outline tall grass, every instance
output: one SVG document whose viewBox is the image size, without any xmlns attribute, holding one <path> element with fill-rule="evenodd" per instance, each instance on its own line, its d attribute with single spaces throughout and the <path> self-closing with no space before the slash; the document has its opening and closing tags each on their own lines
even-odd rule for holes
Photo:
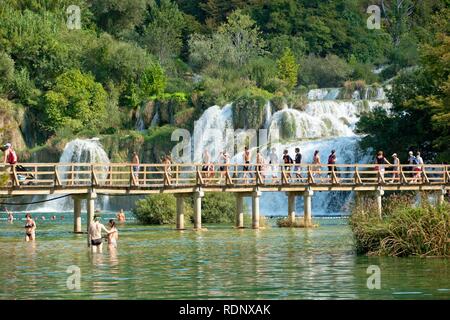
<svg viewBox="0 0 450 320">
<path fill-rule="evenodd" d="M 356 242 L 357 252 L 372 255 L 403 256 L 449 256 L 450 234 L 450 205 L 447 203 L 439 206 L 435 206 L 427 201 L 424 195 L 420 204 L 415 205 L 412 196 L 392 196 L 384 202 L 383 219 L 378 218 L 375 202 L 370 200 L 362 201 L 353 206 L 350 223 Z"/>
</svg>

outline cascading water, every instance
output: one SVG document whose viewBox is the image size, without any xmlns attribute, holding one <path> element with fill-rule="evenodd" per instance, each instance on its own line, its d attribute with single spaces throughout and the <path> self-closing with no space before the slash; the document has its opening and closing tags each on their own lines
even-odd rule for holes
<svg viewBox="0 0 450 320">
<path fill-rule="evenodd" d="M 303 156 L 303 163 L 311 163 L 314 151 L 319 150 L 322 163 L 326 164 L 329 153 L 332 149 L 336 149 L 337 163 L 366 163 L 372 161 L 372 154 L 361 154 L 358 149 L 358 144 L 360 137 L 355 134 L 354 130 L 361 112 L 368 111 L 378 106 L 389 109 L 391 104 L 385 102 L 385 94 L 382 88 L 377 89 L 376 95 L 364 93 L 364 96 L 373 96 L 373 100 L 360 100 L 361 95 L 359 91 L 354 92 L 352 101 L 337 99 L 342 89 L 336 88 L 330 89 L 316 89 L 308 91 L 308 98 L 309 102 L 302 111 L 287 108 L 268 116 L 270 104 L 266 104 L 264 128 L 268 129 L 268 141 L 272 141 L 269 148 L 275 148 L 281 163 L 282 151 L 288 148 L 290 156 L 294 156 L 294 148 L 299 147 Z M 210 152 L 213 161 L 217 161 L 217 156 L 222 149 L 230 144 L 227 129 L 233 129 L 233 122 L 232 103 L 222 108 L 215 106 L 208 108 L 195 124 L 194 135 L 195 146 L 194 161 L 198 162 L 202 161 L 202 152 L 206 149 Z M 350 193 L 336 192 L 316 192 L 313 201 L 313 214 L 318 215 L 338 214 L 343 211 L 347 202 L 351 197 Z M 261 200 L 261 212 L 267 215 L 285 215 L 287 208 L 286 196 L 281 193 L 263 193 Z M 242 153 L 233 156 L 231 163 L 242 163 Z M 261 154 L 267 157 L 267 144 L 260 147 Z M 297 203 L 297 211 L 302 212 L 302 200 L 299 196 Z M 275 142 L 280 135 L 284 142 Z M 254 162 L 255 151 L 253 148 L 252 153 Z"/>
<path fill-rule="evenodd" d="M 99 139 L 76 139 L 66 144 L 66 145 L 59 161 L 60 164 L 69 163 L 109 163 L 110 161 L 106 153 L 98 140 Z M 69 197 L 51 201 L 50 201 L 40 205 L 33 205 L 27 209 L 31 211 L 52 212 L 71 211 L 73 208 L 73 200 Z M 96 202 L 96 204 L 102 209 L 108 209 L 108 204 L 109 200 L 107 196 L 100 196 Z M 60 174 L 63 180 L 67 178 L 67 172 L 69 168 L 62 167 Z M 75 173 L 75 181 L 77 176 L 78 175 L 82 175 Z M 46 199 L 55 198 L 51 196 Z"/>
</svg>

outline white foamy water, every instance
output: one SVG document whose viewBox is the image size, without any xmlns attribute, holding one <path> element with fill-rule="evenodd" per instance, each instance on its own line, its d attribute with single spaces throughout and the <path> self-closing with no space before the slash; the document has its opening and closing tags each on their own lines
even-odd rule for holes
<svg viewBox="0 0 450 320">
<path fill-rule="evenodd" d="M 95 139 L 76 139 L 67 143 L 61 156 L 59 162 L 60 164 L 71 163 L 109 163 L 110 161 L 99 140 L 94 138 Z M 40 212 L 56 212 L 69 211 L 73 210 L 73 200 L 69 197 L 64 198 L 39 204 L 29 206 L 28 210 Z M 99 196 L 96 202 L 97 207 L 101 209 L 108 209 L 108 204 L 109 200 L 107 196 Z M 60 168 L 60 176 L 63 181 L 68 178 L 68 174 L 66 172 L 70 170 L 69 166 Z M 86 174 L 76 173 L 74 175 L 74 180 L 86 178 Z M 89 170 L 86 168 L 74 167 L 74 171 Z M 56 197 L 56 196 L 52 195 L 47 197 L 48 200 Z M 84 203 L 82 207 L 86 207 Z"/>
<path fill-rule="evenodd" d="M 359 137 L 354 131 L 361 113 L 379 106 L 388 110 L 391 105 L 385 102 L 385 94 L 383 88 L 378 88 L 375 100 L 361 100 L 360 93 L 355 91 L 353 100 L 337 100 L 341 89 L 337 88 L 311 90 L 308 94 L 309 101 L 303 111 L 286 108 L 271 115 L 271 107 L 268 102 L 265 108 L 264 123 L 263 127 L 268 129 L 268 138 L 259 146 L 262 155 L 267 157 L 268 141 L 270 148 L 275 148 L 281 163 L 283 149 L 288 149 L 291 156 L 295 155 L 294 148 L 299 147 L 303 156 L 303 163 L 311 163 L 314 151 L 319 150 L 322 163 L 326 163 L 332 149 L 336 150 L 338 164 L 366 163 L 372 161 L 372 154 L 359 154 L 358 147 Z M 232 136 L 226 131 L 233 128 L 233 119 L 232 104 L 228 104 L 222 108 L 215 106 L 208 108 L 195 124 L 194 134 L 195 144 L 194 160 L 198 162 L 202 160 L 202 154 L 205 148 L 210 152 L 212 161 L 216 162 L 220 151 L 226 147 L 230 150 L 235 151 L 230 145 L 241 135 Z M 337 192 L 317 192 L 313 198 L 313 214 L 317 215 L 338 214 L 344 212 L 347 204 L 351 197 L 351 193 Z M 282 214 L 287 214 L 287 199 L 285 194 L 277 193 L 263 193 L 261 201 L 261 212 L 267 215 Z M 288 122 L 290 129 L 282 131 L 290 133 L 288 137 L 284 137 L 283 143 L 278 139 L 281 130 Z M 242 152 L 235 154 L 231 151 L 232 163 L 242 163 Z M 303 203 L 302 196 L 297 199 L 297 211 L 301 214 Z M 253 162 L 255 159 L 256 145 L 251 150 Z"/>
</svg>

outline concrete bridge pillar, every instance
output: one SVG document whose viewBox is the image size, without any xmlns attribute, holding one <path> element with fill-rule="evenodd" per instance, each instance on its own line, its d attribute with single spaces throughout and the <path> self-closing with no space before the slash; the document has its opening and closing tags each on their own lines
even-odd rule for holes
<svg viewBox="0 0 450 320">
<path fill-rule="evenodd" d="M 203 196 L 204 198 L 204 193 L 200 188 L 198 191 L 194 192 L 194 230 L 200 230 L 202 229 L 201 212 L 201 200 Z"/>
<path fill-rule="evenodd" d="M 184 199 L 181 195 L 177 195 L 176 198 L 176 206 L 177 210 L 176 215 L 176 229 L 179 230 L 185 230 L 184 219 Z"/>
<path fill-rule="evenodd" d="M 305 227 L 312 227 L 312 197 L 314 193 L 312 190 L 309 189 L 304 192 L 304 223 Z"/>
<path fill-rule="evenodd" d="M 73 196 L 74 206 L 74 233 L 81 233 L 81 203 L 82 199 L 78 196 Z"/>
<path fill-rule="evenodd" d="M 95 199 L 97 198 L 97 194 L 93 191 L 90 191 L 87 197 L 87 230 L 89 233 L 89 228 L 94 216 L 95 210 Z"/>
<path fill-rule="evenodd" d="M 382 218 L 382 198 L 384 194 L 384 190 L 380 189 L 376 191 L 376 195 L 377 211 L 380 218 L 381 220 Z"/>
<path fill-rule="evenodd" d="M 288 197 L 288 219 L 292 224 L 295 223 L 296 209 L 296 197 L 295 193 L 289 192 L 287 193 Z"/>
<path fill-rule="evenodd" d="M 242 194 L 236 193 L 236 216 L 235 227 L 238 228 L 244 228 L 244 198 Z"/>
<path fill-rule="evenodd" d="M 261 191 L 257 190 L 255 190 L 252 194 L 252 228 L 255 229 L 259 229 L 260 215 L 260 203 Z"/>
</svg>

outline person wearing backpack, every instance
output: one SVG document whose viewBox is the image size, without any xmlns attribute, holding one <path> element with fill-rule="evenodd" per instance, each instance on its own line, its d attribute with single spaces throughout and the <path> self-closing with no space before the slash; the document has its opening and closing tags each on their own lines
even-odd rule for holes
<svg viewBox="0 0 450 320">
<path fill-rule="evenodd" d="M 4 150 L 4 161 L 2 161 L 6 164 L 7 163 L 11 165 L 16 164 L 18 159 L 17 160 L 17 155 L 12 146 L 10 143 L 6 143 L 3 147 L 2 149 Z"/>
</svg>

